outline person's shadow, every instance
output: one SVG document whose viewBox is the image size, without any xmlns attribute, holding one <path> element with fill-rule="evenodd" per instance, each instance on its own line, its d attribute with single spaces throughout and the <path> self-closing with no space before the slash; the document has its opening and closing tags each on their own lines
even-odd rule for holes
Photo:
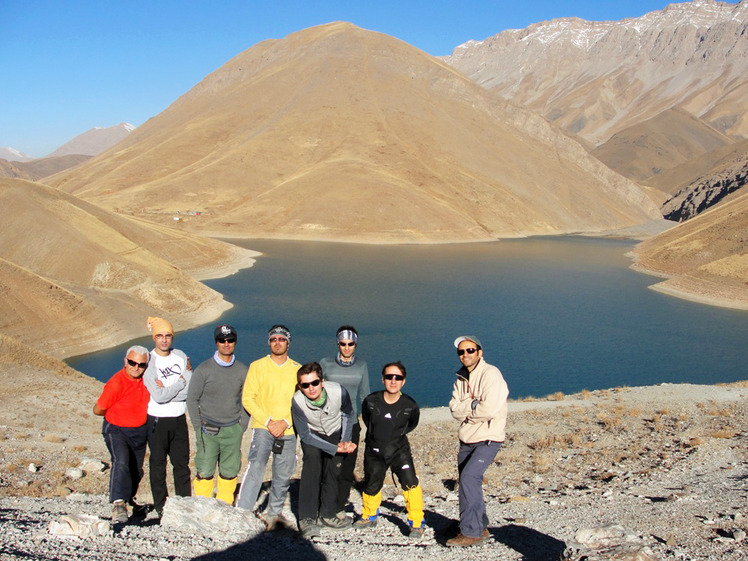
<svg viewBox="0 0 748 561">
<path fill-rule="evenodd" d="M 255 561 L 262 561 L 266 560 L 279 561 L 291 560 L 296 561 L 304 560 L 317 561 L 322 561 L 328 558 L 315 547 L 313 543 L 303 537 L 297 532 L 287 529 L 281 529 L 271 532 L 265 532 L 251 539 L 228 548 L 222 551 L 210 552 L 193 558 L 193 561 L 244 561 L 248 559 Z"/>
</svg>

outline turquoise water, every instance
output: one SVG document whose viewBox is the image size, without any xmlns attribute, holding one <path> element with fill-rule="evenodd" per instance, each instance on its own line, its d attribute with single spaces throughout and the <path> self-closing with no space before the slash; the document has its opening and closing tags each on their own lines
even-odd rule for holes
<svg viewBox="0 0 748 561">
<path fill-rule="evenodd" d="M 635 245 L 629 241 L 565 237 L 528 239 L 474 244 L 389 246 L 260 240 L 235 242 L 264 253 L 253 268 L 207 283 L 236 305 L 219 320 L 233 324 L 239 331 L 237 355 L 246 364 L 267 353 L 266 331 L 273 323 L 284 323 L 293 331 L 289 356 L 302 363 L 335 353 L 334 332 L 341 323 L 355 324 L 361 336 L 358 354 L 369 362 L 372 389 L 380 388 L 382 364 L 401 359 L 409 369 L 405 390 L 424 406 L 439 406 L 448 403 L 455 371 L 459 366 L 451 341 L 460 334 L 474 334 L 482 339 L 486 360 L 502 369 L 513 398 L 614 387 L 686 382 L 707 384 L 748 379 L 748 312 L 716 308 L 677 299 L 646 289 L 658 279 L 629 270 L 630 260 L 624 255 Z M 122 365 L 125 346 L 68 360 L 73 367 L 104 381 Z M 210 356 L 215 348 L 211 338 L 216 322 L 176 335 L 175 346 L 186 351 L 195 365 Z M 152 347 L 149 337 L 136 342 Z"/>
</svg>

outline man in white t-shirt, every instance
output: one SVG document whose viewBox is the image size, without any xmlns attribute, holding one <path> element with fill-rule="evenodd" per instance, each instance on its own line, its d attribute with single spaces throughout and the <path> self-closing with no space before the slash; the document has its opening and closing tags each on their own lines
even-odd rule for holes
<svg viewBox="0 0 748 561">
<path fill-rule="evenodd" d="M 148 443 L 150 451 L 150 481 L 155 510 L 161 518 L 167 495 L 166 468 L 167 456 L 171 463 L 174 480 L 174 489 L 177 496 L 191 496 L 191 481 L 189 465 L 189 436 L 186 418 L 186 402 L 189 383 L 192 373 L 189 359 L 182 351 L 172 348 L 174 334 L 172 324 L 165 319 L 148 317 L 148 323 L 155 345 L 151 352 L 148 367 L 142 378 L 150 394 L 150 400 L 148 406 Z"/>
</svg>

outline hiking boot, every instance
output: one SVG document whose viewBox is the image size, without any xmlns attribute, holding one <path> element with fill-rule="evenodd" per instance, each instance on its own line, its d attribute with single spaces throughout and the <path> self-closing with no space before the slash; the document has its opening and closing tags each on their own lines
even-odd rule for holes
<svg viewBox="0 0 748 561">
<path fill-rule="evenodd" d="M 270 532 L 274 530 L 278 523 L 278 516 L 274 515 L 266 515 L 261 517 L 262 522 L 265 524 L 266 531 Z"/>
<path fill-rule="evenodd" d="M 483 543 L 485 537 L 469 537 L 459 533 L 457 536 L 447 541 L 446 545 L 450 547 L 467 547 Z M 483 532 L 487 534 L 487 531 Z"/>
<path fill-rule="evenodd" d="M 282 529 L 283 527 L 290 528 L 296 527 L 294 524 L 281 514 L 276 515 L 263 515 L 259 518 L 264 522 L 266 527 L 266 531 L 271 532 L 277 529 Z"/>
<path fill-rule="evenodd" d="M 361 518 L 353 524 L 355 528 L 372 528 L 376 527 L 377 523 L 377 516 L 374 516 L 366 518 Z"/>
<path fill-rule="evenodd" d="M 416 527 L 410 526 L 409 531 L 409 537 L 415 539 L 419 539 L 423 537 L 425 529 L 425 524 L 422 522 L 420 527 Z"/>
<path fill-rule="evenodd" d="M 352 519 L 344 515 L 340 516 L 336 515 L 336 516 L 328 518 L 321 518 L 321 522 L 322 522 L 324 526 L 335 529 L 345 529 L 349 528 L 352 524 Z"/>
<path fill-rule="evenodd" d="M 149 514 L 154 507 L 151 505 L 145 504 L 145 505 L 137 503 L 135 500 L 131 500 L 129 504 L 131 505 L 132 511 L 131 516 L 144 518 Z"/>
<path fill-rule="evenodd" d="M 126 523 L 128 520 L 127 506 L 125 504 L 123 500 L 118 500 L 113 503 L 112 514 L 112 523 Z"/>
<path fill-rule="evenodd" d="M 320 535 L 320 529 L 316 522 L 316 520 L 312 519 L 304 519 L 299 522 L 299 530 L 302 536 L 306 538 L 310 538 L 315 537 Z"/>
</svg>

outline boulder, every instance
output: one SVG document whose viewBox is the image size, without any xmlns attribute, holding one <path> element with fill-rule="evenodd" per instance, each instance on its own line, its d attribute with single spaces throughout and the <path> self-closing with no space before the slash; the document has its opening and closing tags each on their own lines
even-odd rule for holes
<svg viewBox="0 0 748 561">
<path fill-rule="evenodd" d="M 599 527 L 581 529 L 576 532 L 574 540 L 568 543 L 562 557 L 563 561 L 655 561 L 655 558 L 637 535 L 619 525 L 608 525 Z"/>
<path fill-rule="evenodd" d="M 51 521 L 49 527 L 49 534 L 63 537 L 91 538 L 102 536 L 109 536 L 113 533 L 109 522 L 96 516 L 81 514 L 69 514 L 63 516 L 57 521 Z"/>
<path fill-rule="evenodd" d="M 240 508 L 235 508 L 221 501 L 205 497 L 180 497 L 176 496 L 167 498 L 161 522 L 161 526 L 166 529 L 202 536 L 219 537 L 226 540 L 238 542 L 250 539 L 264 532 L 266 525 L 251 512 Z"/>
</svg>

